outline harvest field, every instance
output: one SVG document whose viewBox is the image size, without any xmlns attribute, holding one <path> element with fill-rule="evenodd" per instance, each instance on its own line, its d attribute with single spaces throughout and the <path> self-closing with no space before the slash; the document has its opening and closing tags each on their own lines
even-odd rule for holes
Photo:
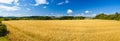
<svg viewBox="0 0 120 41">
<path fill-rule="evenodd" d="M 0 41 L 8 41 L 8 37 L 6 36 L 2 37 L 0 37 Z"/>
<path fill-rule="evenodd" d="M 106 20 L 19 20 L 15 21 L 15 20 L 13 21 L 3 21 L 3 22 L 7 27 L 9 31 L 9 33 L 8 37 L 10 41 L 120 41 L 120 21 Z"/>
</svg>

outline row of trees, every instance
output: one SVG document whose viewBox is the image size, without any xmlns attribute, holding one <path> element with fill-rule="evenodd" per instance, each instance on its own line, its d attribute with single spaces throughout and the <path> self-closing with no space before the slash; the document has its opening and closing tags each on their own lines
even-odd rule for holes
<svg viewBox="0 0 120 41">
<path fill-rule="evenodd" d="M 106 14 L 103 13 L 96 16 L 95 15 L 95 19 L 100 19 L 113 20 L 120 20 L 120 13 L 116 12 L 115 14 L 108 14 L 110 15 Z"/>
<path fill-rule="evenodd" d="M 1 22 L 2 20 L 81 20 L 81 19 L 85 19 L 86 17 L 83 17 L 83 16 L 60 16 L 60 17 L 56 17 L 56 16 L 0 17 Z M 95 17 L 93 17 L 93 19 L 120 20 L 120 13 L 116 12 L 115 14 L 104 14 L 104 13 L 102 13 L 97 15 Z M 90 19 L 92 19 L 91 17 Z M 89 18 L 87 17 L 87 18 Z"/>
<path fill-rule="evenodd" d="M 78 20 L 85 19 L 85 17 L 79 16 L 63 16 L 59 17 L 51 16 L 31 16 L 27 17 L 2 17 L 0 18 L 1 22 L 3 20 Z"/>
</svg>

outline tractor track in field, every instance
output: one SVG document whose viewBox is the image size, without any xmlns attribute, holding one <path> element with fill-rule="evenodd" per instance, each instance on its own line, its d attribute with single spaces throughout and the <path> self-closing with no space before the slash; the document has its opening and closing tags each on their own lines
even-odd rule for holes
<svg viewBox="0 0 120 41">
<path fill-rule="evenodd" d="M 17 31 L 15 32 L 20 34 L 20 36 L 25 36 L 23 37 L 28 39 L 27 40 L 25 39 L 15 39 L 16 40 L 15 41 L 19 40 L 17 41 L 39 41 L 33 37 L 29 34 L 24 31 L 21 30 L 16 27 L 15 27 L 10 24 L 6 23 L 5 25 L 7 25 L 8 29 L 10 28 L 14 30 L 15 31 Z M 13 41 L 14 41 L 14 39 L 13 40 L 11 39 L 8 40 Z M 9 30 L 10 32 L 8 33 L 11 34 L 11 31 Z M 9 39 L 9 35 L 8 36 Z M 12 34 L 13 34 L 13 33 L 12 32 Z"/>
</svg>

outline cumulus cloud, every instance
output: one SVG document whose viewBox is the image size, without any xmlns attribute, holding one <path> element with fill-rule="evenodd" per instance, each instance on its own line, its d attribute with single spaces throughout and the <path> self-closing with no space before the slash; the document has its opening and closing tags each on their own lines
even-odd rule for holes
<svg viewBox="0 0 120 41">
<path fill-rule="evenodd" d="M 10 7 L 8 6 L 0 5 L 0 9 L 8 11 L 15 11 L 21 9 L 19 7 L 15 6 Z"/>
<path fill-rule="evenodd" d="M 67 12 L 67 14 L 70 14 L 74 12 L 70 9 L 68 9 Z"/>
<path fill-rule="evenodd" d="M 93 11 L 90 11 L 86 10 L 85 13 L 91 13 Z"/>
<path fill-rule="evenodd" d="M 35 6 L 38 6 L 42 4 L 50 4 L 46 1 L 48 0 L 35 0 L 36 2 Z"/>
</svg>

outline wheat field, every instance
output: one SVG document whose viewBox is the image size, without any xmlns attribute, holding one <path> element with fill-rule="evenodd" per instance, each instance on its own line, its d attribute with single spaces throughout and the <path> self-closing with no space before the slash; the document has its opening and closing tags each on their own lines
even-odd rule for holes
<svg viewBox="0 0 120 41">
<path fill-rule="evenodd" d="M 120 21 L 106 20 L 16 20 L 12 21 L 3 21 L 3 22 L 7 27 L 9 32 L 8 37 L 10 41 L 120 41 Z"/>
</svg>

